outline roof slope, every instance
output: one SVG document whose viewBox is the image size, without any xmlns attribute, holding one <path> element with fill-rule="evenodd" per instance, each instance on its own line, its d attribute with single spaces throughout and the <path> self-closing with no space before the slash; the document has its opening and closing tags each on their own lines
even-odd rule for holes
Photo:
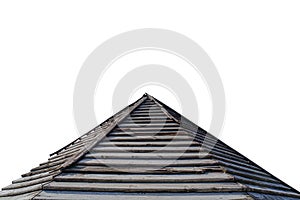
<svg viewBox="0 0 300 200">
<path fill-rule="evenodd" d="M 142 98 L 121 111 L 84 135 L 58 151 L 52 154 L 48 161 L 35 168 L 5 188 L 0 193 L 0 199 L 113 199 L 180 199 L 186 198 L 191 199 L 272 199 L 276 200 L 285 199 L 289 200 L 300 199 L 300 193 L 272 175 L 216 138 L 194 124 L 161 102 L 146 93 Z"/>
</svg>

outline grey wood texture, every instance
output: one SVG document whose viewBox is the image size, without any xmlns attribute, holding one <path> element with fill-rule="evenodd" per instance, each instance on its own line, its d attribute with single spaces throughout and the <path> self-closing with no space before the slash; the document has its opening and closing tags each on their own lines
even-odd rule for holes
<svg viewBox="0 0 300 200">
<path fill-rule="evenodd" d="M 287 199 L 300 199 L 300 193 L 292 188 L 222 142 L 199 127 L 197 132 L 189 128 L 196 126 L 164 104 L 149 95 L 145 95 L 137 101 L 118 113 L 73 142 L 53 153 L 49 159 L 22 176 L 0 192 L 0 199 L 50 199 L 54 200 L 89 199 L 106 199 L 110 200 L 127 199 L 157 200 L 186 199 L 248 200 L 263 197 L 276 200 Z"/>
</svg>

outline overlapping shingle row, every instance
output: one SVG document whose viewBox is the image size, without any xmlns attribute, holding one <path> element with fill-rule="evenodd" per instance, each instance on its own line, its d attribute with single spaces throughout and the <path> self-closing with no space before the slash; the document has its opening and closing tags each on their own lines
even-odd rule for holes
<svg viewBox="0 0 300 200">
<path fill-rule="evenodd" d="M 300 194 L 295 190 L 267 172 L 257 165 L 208 133 L 181 116 L 169 107 L 149 95 L 144 95 L 142 98 L 88 133 L 51 156 L 48 162 L 42 164 L 6 188 L 0 193 L 0 197 L 10 199 L 87 199 L 206 199 L 272 199 L 276 200 L 285 199 L 300 199 Z"/>
</svg>

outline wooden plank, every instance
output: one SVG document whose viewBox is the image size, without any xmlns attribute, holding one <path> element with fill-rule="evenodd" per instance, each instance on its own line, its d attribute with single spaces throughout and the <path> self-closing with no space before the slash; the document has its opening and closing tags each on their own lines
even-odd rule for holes
<svg viewBox="0 0 300 200">
<path fill-rule="evenodd" d="M 152 109 L 151 108 L 147 110 L 135 110 L 133 113 L 133 114 L 138 113 L 146 114 L 150 113 L 153 114 L 151 113 L 156 114 L 154 113 L 164 114 L 164 112 L 162 110 Z"/>
<path fill-rule="evenodd" d="M 135 110 L 140 111 L 147 111 L 152 110 L 150 111 L 154 110 L 152 111 L 157 110 L 161 111 L 161 108 L 159 107 L 154 106 L 156 107 L 151 107 L 151 109 L 150 109 L 147 107 L 139 107 Z"/>
<path fill-rule="evenodd" d="M 160 135 L 187 135 L 183 132 L 175 130 L 171 131 L 167 130 L 160 130 L 159 132 L 157 131 L 144 131 L 146 132 L 140 131 L 119 131 L 115 130 L 108 135 L 110 136 L 119 136 L 123 134 L 132 135 L 132 134 L 137 135 L 143 135 L 148 136 L 146 135 L 151 136 Z"/>
<path fill-rule="evenodd" d="M 3 190 L 10 190 L 15 189 L 22 188 L 35 185 L 41 184 L 51 181 L 53 178 L 53 176 L 47 176 L 45 177 L 29 181 L 23 182 L 12 184 L 8 186 L 3 188 Z"/>
<path fill-rule="evenodd" d="M 154 101 L 148 100 L 147 100 L 141 105 L 157 105 Z"/>
<path fill-rule="evenodd" d="M 40 191 L 39 190 L 35 190 L 31 192 L 28 192 L 20 194 L 13 194 L 9 196 L 5 195 L 7 194 L 7 191 L 0 191 L 0 194 L 1 200 L 27 200 L 31 199 L 30 200 L 34 197 L 40 193 Z"/>
<path fill-rule="evenodd" d="M 214 155 L 213 157 L 217 160 L 223 161 L 225 162 L 234 164 L 244 166 L 242 167 L 246 167 L 256 170 L 260 170 L 259 168 L 251 164 L 245 162 L 237 161 L 231 158 L 230 159 L 228 158 Z"/>
<path fill-rule="evenodd" d="M 144 153 L 156 151 L 163 152 L 202 152 L 207 154 L 211 154 L 219 153 L 214 149 L 208 152 L 206 149 L 196 145 L 175 145 L 171 144 L 169 145 L 158 143 L 146 143 L 128 142 L 124 142 L 122 143 L 102 143 L 93 149 L 93 152 L 116 152 L 120 153 L 125 152 L 129 152 Z M 228 155 L 223 153 L 222 151 L 222 155 L 226 157 Z"/>
<path fill-rule="evenodd" d="M 221 154 L 226 155 L 230 155 L 240 159 L 245 160 L 242 156 L 239 155 L 234 152 L 230 151 L 230 150 L 225 148 L 218 144 L 209 144 L 209 142 L 203 143 L 202 144 L 198 142 L 197 141 L 195 142 L 199 144 L 198 145 L 206 149 L 208 150 L 206 151 L 215 151 L 220 153 Z"/>
<path fill-rule="evenodd" d="M 94 182 L 92 183 L 101 182 L 107 182 L 130 183 L 179 183 L 177 182 L 184 183 L 190 183 L 199 182 L 197 183 L 206 182 L 223 182 L 230 181 L 230 182 L 234 180 L 233 176 L 222 173 L 212 172 L 214 173 L 198 174 L 168 174 L 169 175 L 163 174 L 150 174 L 152 175 L 146 174 L 84 174 L 64 173 L 56 177 L 54 181 L 63 182 Z"/>
<path fill-rule="evenodd" d="M 66 152 L 70 152 L 77 151 L 88 146 L 92 142 L 97 139 L 93 139 L 95 140 L 90 140 L 89 142 L 85 143 L 78 143 L 70 146 L 64 150 L 63 150 L 56 155 L 60 155 Z"/>
<path fill-rule="evenodd" d="M 133 115 L 137 114 L 138 115 L 152 115 L 150 116 L 155 115 L 159 115 L 157 114 L 162 115 L 166 115 L 160 110 L 150 110 L 146 111 L 135 111 L 131 114 Z"/>
<path fill-rule="evenodd" d="M 81 138 L 77 141 L 73 144 L 83 143 L 86 143 L 91 141 L 97 138 L 97 136 L 96 132 L 94 133 L 92 133 L 88 135 L 85 137 Z"/>
<path fill-rule="evenodd" d="M 247 184 L 251 184 L 253 185 L 265 187 L 277 189 L 285 190 L 287 191 L 292 189 L 284 185 L 279 182 L 280 183 L 274 183 L 267 181 L 262 181 L 255 179 L 247 178 L 240 176 L 234 175 L 235 179 L 236 180 L 240 182 L 240 183 Z"/>
<path fill-rule="evenodd" d="M 56 166 L 52 167 L 50 167 L 45 169 L 35 170 L 33 170 L 29 172 L 22 175 L 22 177 L 26 177 L 34 175 L 42 174 L 46 172 L 51 173 L 58 170 L 58 167 Z"/>
<path fill-rule="evenodd" d="M 137 135 L 134 133 L 129 133 L 129 134 L 125 136 L 113 135 L 109 135 L 105 138 L 109 139 L 132 140 L 149 140 L 147 139 L 153 140 L 157 139 L 172 140 L 180 139 L 183 140 L 193 140 L 193 138 L 187 135 L 182 134 L 172 135 Z"/>
<path fill-rule="evenodd" d="M 49 158 L 48 161 L 55 162 L 60 160 L 64 160 L 72 156 L 74 154 L 68 154 L 70 155 L 65 155 L 59 156 L 57 155 Z"/>
<path fill-rule="evenodd" d="M 190 183 L 186 184 L 182 183 L 159 183 L 161 184 L 147 183 L 132 184 L 124 183 L 92 183 L 70 182 L 51 182 L 43 187 L 47 190 L 57 190 L 86 191 L 113 192 L 238 192 L 243 191 L 246 189 L 244 186 L 233 183 Z"/>
<path fill-rule="evenodd" d="M 64 156 L 62 157 L 58 157 L 51 159 L 49 157 L 48 161 L 42 163 L 39 165 L 48 165 L 50 163 L 55 163 L 64 162 L 65 160 L 66 159 L 70 156 Z"/>
<path fill-rule="evenodd" d="M 71 191 L 66 192 L 60 191 L 61 192 L 43 191 L 40 195 L 34 198 L 36 200 L 89 200 L 93 199 L 94 200 L 104 200 L 102 199 L 109 200 L 180 200 L 184 199 L 191 200 L 254 200 L 250 196 L 245 193 L 205 193 L 162 193 L 164 194 L 148 193 L 144 194 L 138 193 L 128 194 L 130 193 L 116 193 L 110 194 L 112 193 L 90 192 L 75 192 L 77 191 L 69 192 Z"/>
<path fill-rule="evenodd" d="M 137 120 L 149 120 L 147 121 L 152 120 L 167 120 L 167 119 L 171 120 L 171 119 L 167 117 L 169 116 L 160 117 L 162 116 L 151 116 L 151 118 L 148 116 L 145 117 L 141 116 L 129 116 L 125 118 L 125 120 L 129 120 L 129 119 L 134 121 Z"/>
<path fill-rule="evenodd" d="M 13 181 L 12 183 L 15 184 L 15 183 L 19 183 L 28 181 L 32 181 L 33 180 L 42 178 L 53 175 L 56 173 L 54 172 L 52 173 L 46 172 L 44 173 L 43 173 L 35 175 L 24 177 L 18 179 Z"/>
<path fill-rule="evenodd" d="M 159 116 L 157 117 L 163 117 L 167 118 L 167 117 L 163 112 L 159 113 L 154 113 L 150 112 L 148 113 L 131 113 L 130 116 L 147 116 L 148 118 L 148 116 L 152 117 L 157 116 L 155 117 Z"/>
<path fill-rule="evenodd" d="M 59 166 L 59 165 L 63 164 L 65 160 L 60 160 L 62 161 L 57 161 L 53 162 L 49 161 L 48 163 L 44 163 L 37 167 L 31 169 L 33 170 L 30 171 L 34 171 L 48 168 L 53 167 Z"/>
<path fill-rule="evenodd" d="M 268 176 L 265 174 L 260 174 L 248 172 L 243 171 L 230 168 L 227 167 L 223 169 L 225 170 L 225 171 L 230 174 L 234 175 L 238 175 L 242 177 L 250 178 L 254 180 L 258 180 L 270 182 L 275 183 L 279 183 L 281 182 L 273 178 Z"/>
<path fill-rule="evenodd" d="M 223 166 L 227 168 L 232 168 L 238 170 L 243 171 L 247 173 L 248 172 L 262 175 L 270 177 L 272 176 L 260 170 L 251 169 L 251 168 L 244 167 L 240 165 L 235 164 L 222 161 L 219 161 L 219 163 Z"/>
<path fill-rule="evenodd" d="M 204 149 L 197 146 L 191 147 L 169 147 L 155 147 L 151 146 L 147 147 L 144 146 L 140 147 L 123 147 L 109 146 L 105 147 L 101 146 L 102 147 L 97 147 L 93 148 L 91 152 L 115 152 L 120 153 L 125 152 L 129 152 L 146 153 L 155 151 L 164 152 L 205 152 L 205 150 Z"/>
<path fill-rule="evenodd" d="M 53 156 L 48 159 L 49 161 L 53 161 L 64 160 L 69 158 L 73 156 L 76 152 L 75 150 L 75 152 L 61 153 L 57 154 Z"/>
<path fill-rule="evenodd" d="M 217 166 L 213 166 L 191 167 L 166 167 L 162 168 L 140 167 L 133 167 L 129 168 L 125 167 L 124 168 L 120 167 L 116 168 L 101 166 L 75 166 L 70 168 L 64 169 L 64 172 L 81 173 L 102 173 L 100 174 L 107 173 L 111 174 L 113 173 L 117 173 L 144 174 L 148 174 L 146 173 L 155 174 L 164 174 L 169 173 L 173 174 L 190 173 L 195 174 L 207 172 L 223 172 L 223 169 Z"/>
<path fill-rule="evenodd" d="M 136 166 L 151 167 L 155 167 L 174 166 L 198 166 L 217 165 L 218 163 L 219 162 L 212 160 L 208 159 L 188 160 L 147 160 L 147 162 L 144 160 L 129 159 L 125 160 L 121 159 L 83 159 L 78 162 L 78 165 L 93 166 L 102 165 L 119 167 L 117 166 L 123 166 L 132 167 Z"/>
<path fill-rule="evenodd" d="M 85 158 L 106 159 L 180 159 L 193 159 L 206 158 L 211 157 L 211 155 L 204 153 L 127 153 L 129 152 L 118 154 L 113 152 L 109 153 L 105 152 L 107 153 L 90 153 L 86 155 L 85 154 Z"/>
<path fill-rule="evenodd" d="M 132 116 L 127 118 L 121 123 L 135 123 L 142 122 L 144 121 L 145 123 L 154 122 L 159 122 L 163 123 L 167 122 L 171 123 L 175 123 L 179 124 L 173 120 L 169 118 L 164 116 L 162 117 L 153 116 L 149 117 L 150 116 L 146 116 L 142 118 L 139 116 Z"/>
<path fill-rule="evenodd" d="M 176 153 L 177 152 L 182 153 L 184 152 L 184 148 L 179 148 L 181 149 L 176 148 L 166 147 L 167 148 L 171 148 L 170 150 L 154 147 L 150 149 L 146 149 L 151 147 L 148 147 L 139 149 L 137 148 L 118 148 L 114 147 L 114 149 L 110 148 L 102 147 L 105 149 L 97 148 L 96 147 L 95 152 L 107 152 L 111 151 L 111 153 L 115 154 L 126 153 L 130 152 L 130 151 L 138 153 L 143 153 L 147 152 L 150 153 L 153 151 L 160 151 L 160 153 L 165 152 L 172 152 Z M 259 169 L 254 166 L 245 162 L 246 161 L 242 162 L 238 157 L 236 158 L 232 156 L 227 159 L 226 157 L 227 155 L 223 153 L 222 156 L 223 157 L 214 155 L 216 156 L 213 157 L 218 159 L 216 160 L 222 160 L 231 163 L 239 164 L 243 166 L 249 167 L 253 169 Z M 197 152 L 200 159 L 202 155 L 203 156 L 217 153 L 219 153 L 214 150 L 213 150 L 209 152 L 205 151 L 205 149 L 198 148 L 197 150 L 193 149 L 192 152 Z M 188 158 L 188 157 L 196 159 L 198 158 L 195 155 L 186 155 L 188 156 L 183 156 L 183 158 Z M 191 150 L 187 148 L 186 149 L 186 153 L 191 152 Z M 164 158 L 168 158 L 170 156 L 165 154 Z M 117 156 L 115 157 L 119 157 L 121 156 Z M 236 161 L 234 160 L 232 159 L 236 159 Z"/>
<path fill-rule="evenodd" d="M 148 102 L 148 101 L 149 99 L 146 100 L 147 102 L 143 102 L 143 104 L 142 104 L 138 107 L 142 107 L 146 105 L 153 105 L 158 106 L 158 104 L 157 104 L 153 101 Z"/>
<path fill-rule="evenodd" d="M 150 128 L 151 127 L 162 127 L 160 128 L 169 127 L 180 127 L 179 124 L 173 123 L 167 123 L 161 122 L 163 123 L 143 123 L 145 124 L 139 123 L 123 123 L 118 125 L 118 127 L 122 128 L 125 127 L 132 128 L 139 127 L 143 128 L 146 127 Z"/>
<path fill-rule="evenodd" d="M 131 136 L 113 136 L 109 135 L 111 136 L 106 137 L 104 141 L 106 140 L 113 141 L 137 141 L 141 140 L 144 141 L 166 140 L 172 141 L 177 140 L 185 141 L 183 140 L 192 141 L 194 139 L 188 136 L 183 136 L 185 135 L 180 136 L 176 135 L 177 136 L 162 136 L 156 135 L 158 136 L 137 136 L 133 135 Z"/>
<path fill-rule="evenodd" d="M 211 152 L 215 152 L 220 153 L 217 155 L 228 155 L 244 160 L 241 156 L 233 152 L 227 150 L 217 145 L 211 147 L 211 146 L 204 144 L 200 144 L 200 146 L 210 152 L 213 151 Z"/>
<path fill-rule="evenodd" d="M 149 111 L 147 112 L 156 111 L 161 111 L 161 108 L 160 108 L 156 106 L 142 106 L 144 107 L 140 107 L 136 110 L 139 111 Z"/>
<path fill-rule="evenodd" d="M 11 190 L 4 190 L 0 192 L 0 197 L 12 196 L 24 194 L 29 193 L 40 190 L 42 189 L 42 185 L 40 184 L 31 186 L 28 187 L 22 188 Z"/>
<path fill-rule="evenodd" d="M 83 149 L 85 148 L 85 146 L 81 146 L 83 147 L 71 150 L 64 150 L 60 152 L 55 156 L 57 157 L 66 156 L 73 155 L 77 153 Z"/>
<path fill-rule="evenodd" d="M 139 109 L 142 108 L 157 108 L 161 109 L 161 107 L 160 107 L 156 104 L 146 105 L 148 104 L 143 104 L 138 107 Z"/>
<path fill-rule="evenodd" d="M 179 124 L 174 123 L 173 122 L 174 126 L 179 127 L 180 127 Z M 154 132 L 156 129 L 159 129 L 155 127 L 150 127 L 153 128 Z M 169 123 L 164 123 L 162 124 L 166 125 Z M 157 125 L 154 123 L 153 123 L 153 126 Z M 140 127 L 143 128 L 147 128 L 145 127 Z M 133 120 L 134 122 L 134 118 L 135 118 L 134 116 Z M 120 124 L 119 124 L 120 126 L 122 125 Z M 150 128 L 149 124 L 148 125 Z M 152 125 L 151 123 L 150 125 Z M 159 127 L 161 127 L 160 125 Z M 165 117 L 165 119 L 166 119 L 166 118 Z M 163 127 L 163 126 L 162 125 L 162 127 Z"/>
<path fill-rule="evenodd" d="M 270 194 L 274 195 L 285 196 L 285 199 L 289 199 L 286 197 L 291 197 L 295 198 L 300 199 L 300 193 L 296 193 L 292 191 L 280 190 L 270 188 L 266 188 L 257 186 L 253 186 L 248 184 L 247 187 L 248 187 L 250 191 L 255 192 L 257 192 L 265 194 Z M 294 200 L 293 198 L 292 200 Z"/>
<path fill-rule="evenodd" d="M 129 142 L 125 141 L 121 142 L 117 142 L 111 141 L 113 142 L 107 141 L 103 141 L 97 146 L 103 146 L 101 147 L 110 146 L 120 146 L 118 147 L 125 146 L 164 146 L 168 147 L 175 146 L 187 147 L 192 146 L 198 146 L 200 145 L 196 142 L 188 141 L 137 141 Z"/>
<path fill-rule="evenodd" d="M 140 120 L 142 119 L 133 120 L 127 119 L 129 120 L 124 121 L 120 124 L 118 125 L 126 125 L 130 126 L 128 125 L 141 126 L 146 126 L 150 124 L 171 124 L 176 125 L 174 122 L 174 121 L 168 119 L 162 120 Z M 176 124 L 178 125 L 180 124 Z"/>
<path fill-rule="evenodd" d="M 180 126 L 176 127 L 152 127 L 148 128 L 146 127 L 148 126 L 142 127 L 136 126 L 138 127 L 122 127 L 122 129 L 119 127 L 112 131 L 115 132 L 126 132 L 143 133 L 155 133 L 157 134 L 161 132 L 168 132 L 182 134 L 188 135 L 194 138 L 196 138 L 192 136 L 194 135 L 187 134 Z"/>
<path fill-rule="evenodd" d="M 241 163 L 249 164 L 251 163 L 246 160 L 243 160 L 236 156 L 224 154 L 225 153 L 221 153 L 211 150 L 213 151 L 208 152 L 213 155 L 213 157 L 217 160 L 228 160 Z"/>
</svg>

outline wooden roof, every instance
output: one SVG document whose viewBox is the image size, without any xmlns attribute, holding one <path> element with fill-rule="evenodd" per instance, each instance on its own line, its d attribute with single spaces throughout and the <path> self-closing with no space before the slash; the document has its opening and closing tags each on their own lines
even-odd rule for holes
<svg viewBox="0 0 300 200">
<path fill-rule="evenodd" d="M 38 200 L 47 199 L 57 200 L 92 199 L 120 200 L 127 199 L 160 199 L 164 200 L 179 199 L 204 199 L 213 200 L 218 199 L 229 200 L 254 199 L 287 200 L 300 199 L 300 193 L 292 188 L 216 138 L 191 122 L 161 102 L 149 95 L 146 94 L 137 101 L 113 116 L 81 137 L 51 155 L 47 162 L 42 163 L 5 188 L 0 193 L 0 199 L 34 199 Z"/>
</svg>

